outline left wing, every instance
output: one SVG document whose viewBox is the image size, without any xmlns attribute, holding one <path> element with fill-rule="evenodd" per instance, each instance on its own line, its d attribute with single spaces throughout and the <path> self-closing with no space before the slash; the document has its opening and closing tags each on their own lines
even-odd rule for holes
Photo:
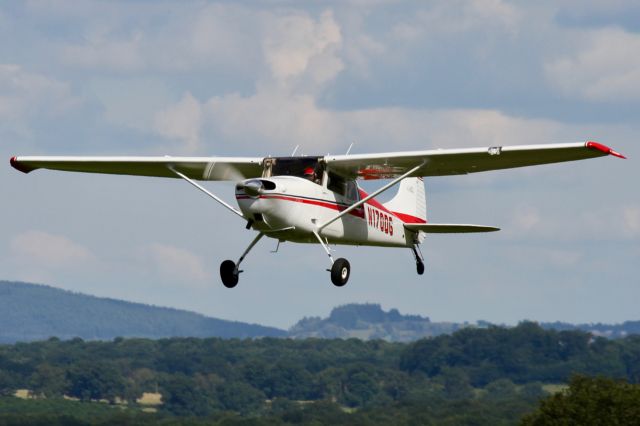
<svg viewBox="0 0 640 426">
<path fill-rule="evenodd" d="M 372 154 L 325 156 L 327 168 L 347 177 L 366 179 L 390 179 L 400 176 L 415 167 L 422 166 L 410 176 L 437 176 L 456 175 L 495 170 L 586 159 L 609 155 L 625 158 L 623 155 L 597 142 L 588 142 L 538 145 L 504 146 L 464 149 L 448 149 Z"/>
<path fill-rule="evenodd" d="M 262 158 L 236 157 L 123 157 L 80 157 L 72 156 L 68 157 L 58 156 L 20 156 L 11 158 L 10 163 L 15 169 L 27 173 L 40 168 L 63 171 L 112 174 L 179 178 L 172 170 L 179 172 L 192 179 L 217 181 L 224 180 L 240 180 L 245 178 L 260 177 L 262 173 Z"/>
</svg>

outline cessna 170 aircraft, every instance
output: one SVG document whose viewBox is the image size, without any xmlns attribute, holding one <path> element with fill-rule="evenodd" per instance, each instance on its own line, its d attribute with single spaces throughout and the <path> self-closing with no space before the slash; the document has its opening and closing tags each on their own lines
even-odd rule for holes
<svg viewBox="0 0 640 426">
<path fill-rule="evenodd" d="M 319 243 L 330 258 L 331 281 L 338 287 L 345 285 L 350 277 L 350 263 L 344 258 L 334 259 L 329 248 L 330 244 L 360 245 L 409 248 L 413 252 L 418 274 L 424 274 L 424 264 L 419 245 L 427 233 L 461 233 L 498 231 L 496 227 L 466 224 L 441 224 L 427 222 L 425 189 L 422 177 L 454 175 L 586 159 L 609 155 L 626 158 L 621 154 L 597 142 L 589 142 L 519 146 L 497 146 L 467 149 L 449 149 L 348 155 L 270 157 L 116 157 L 20 156 L 11 158 L 10 165 L 25 173 L 41 168 L 64 171 L 181 178 L 208 195 L 232 212 L 245 220 L 247 229 L 253 228 L 258 234 L 237 261 L 226 260 L 219 266 L 222 283 L 228 288 L 236 287 L 241 271 L 240 266 L 248 253 L 264 235 L 281 242 Z M 235 194 L 239 211 L 195 181 L 236 181 Z M 357 179 L 371 180 L 382 179 L 391 180 L 373 193 L 367 194 L 356 183 Z M 399 184 L 396 196 L 383 205 L 373 198 Z"/>
</svg>

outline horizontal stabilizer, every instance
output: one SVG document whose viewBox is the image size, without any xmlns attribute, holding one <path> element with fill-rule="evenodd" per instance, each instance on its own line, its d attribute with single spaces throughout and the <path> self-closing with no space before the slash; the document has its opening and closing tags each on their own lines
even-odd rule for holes
<svg viewBox="0 0 640 426">
<path fill-rule="evenodd" d="M 467 224 L 453 224 L 423 223 L 419 224 L 411 223 L 405 223 L 404 227 L 409 230 L 416 232 L 420 231 L 426 233 L 467 233 L 490 232 L 500 231 L 500 228 L 490 226 Z"/>
</svg>

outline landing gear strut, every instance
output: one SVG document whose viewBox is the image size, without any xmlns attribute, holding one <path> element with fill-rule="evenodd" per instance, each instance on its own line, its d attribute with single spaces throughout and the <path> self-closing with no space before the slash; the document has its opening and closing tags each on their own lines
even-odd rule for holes
<svg viewBox="0 0 640 426">
<path fill-rule="evenodd" d="M 419 246 L 416 244 L 412 249 L 416 263 L 416 267 L 418 275 L 422 275 L 425 271 L 425 267 L 422 255 L 420 251 L 419 250 Z"/>
<path fill-rule="evenodd" d="M 220 268 L 220 274 L 223 285 L 227 288 L 231 288 L 235 287 L 238 283 L 239 279 L 239 274 L 244 271 L 238 269 L 241 263 L 249 252 L 255 245 L 264 235 L 261 231 L 254 239 L 242 255 L 236 264 L 231 260 L 226 260 L 221 263 Z"/>
<path fill-rule="evenodd" d="M 336 260 L 334 260 L 331 254 L 328 246 L 328 242 L 323 240 L 317 232 L 314 232 L 314 234 L 318 240 L 321 245 L 324 249 L 328 256 L 332 265 L 328 270 L 331 274 L 331 280 L 334 285 L 338 287 L 344 286 L 347 282 L 350 276 L 350 265 L 348 261 L 343 258 L 339 258 Z"/>
</svg>

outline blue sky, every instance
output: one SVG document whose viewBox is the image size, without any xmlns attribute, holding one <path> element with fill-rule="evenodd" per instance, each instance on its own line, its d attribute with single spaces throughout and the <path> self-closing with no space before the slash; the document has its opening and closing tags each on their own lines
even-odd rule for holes
<svg viewBox="0 0 640 426">
<path fill-rule="evenodd" d="M 287 1 L 136 1 L 82 2 L 50 0 L 1 3 L 0 13 L 0 152 L 8 161 L 0 170 L 0 278 L 44 283 L 80 292 L 193 310 L 217 317 L 288 327 L 303 316 L 326 315 L 333 306 L 353 302 L 373 302 L 437 320 L 515 322 L 520 319 L 613 322 L 639 318 L 637 303 L 640 298 L 640 172 L 635 163 L 640 156 L 640 6 L 635 1 L 591 1 L 529 2 L 493 0 L 432 2 L 362 1 L 307 2 Z M 218 264 L 226 258 L 236 259 L 253 237 L 243 223 L 184 182 L 159 179 L 37 172 L 24 176 L 7 165 L 12 155 L 288 155 L 297 144 L 305 154 L 342 153 L 355 141 L 352 153 L 593 140 L 612 146 L 629 157 L 626 161 L 610 158 L 516 170 L 426 180 L 430 221 L 491 224 L 504 229 L 496 234 L 429 237 L 423 246 L 428 270 L 418 277 L 409 250 L 338 247 L 335 254 L 350 259 L 353 274 L 346 288 L 334 289 L 325 270 L 327 261 L 320 246 L 285 244 L 274 255 L 275 241 L 262 241 L 247 258 L 239 286 L 230 292 L 219 283 Z M 233 184 L 212 183 L 206 185 L 232 201 Z"/>
</svg>

